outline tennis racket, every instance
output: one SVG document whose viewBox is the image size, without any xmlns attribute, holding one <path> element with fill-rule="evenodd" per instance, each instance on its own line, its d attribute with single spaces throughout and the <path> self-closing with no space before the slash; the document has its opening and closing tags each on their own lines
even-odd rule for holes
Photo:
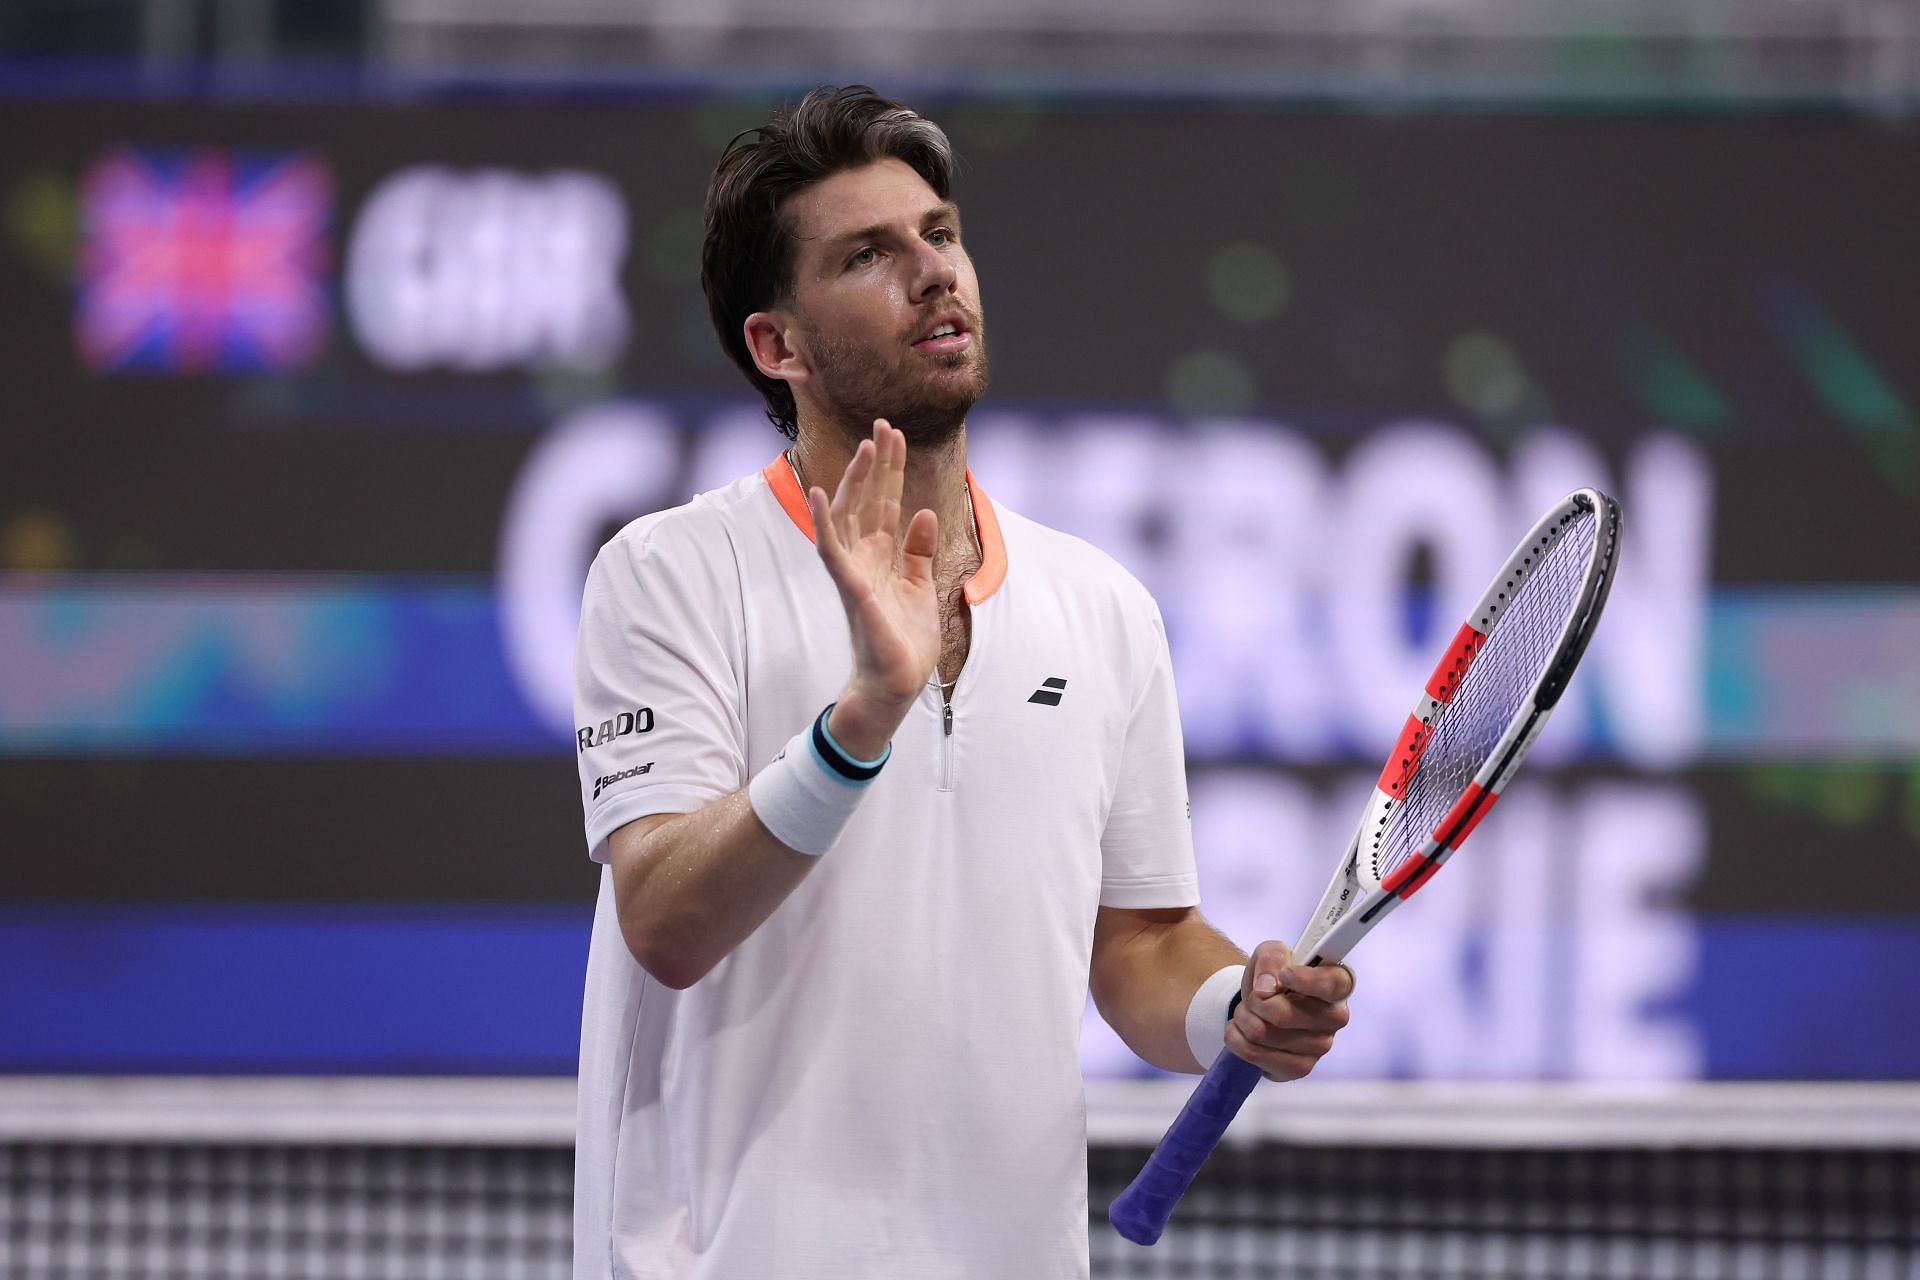
<svg viewBox="0 0 1920 1280">
<path fill-rule="evenodd" d="M 1620 516 L 1616 502 L 1593 488 L 1573 492 L 1542 516 L 1506 562 L 1444 653 L 1394 745 L 1337 871 L 1296 946 L 1292 962 L 1310 967 L 1339 961 L 1395 908 L 1424 886 L 1490 811 L 1541 731 L 1593 635 L 1609 592 L 1618 556 Z M 1258 1068 L 1223 1048 L 1141 1171 L 1110 1207 L 1109 1218 L 1122 1236 L 1143 1246 L 1157 1241 L 1178 1201 L 1262 1075 Z"/>
</svg>

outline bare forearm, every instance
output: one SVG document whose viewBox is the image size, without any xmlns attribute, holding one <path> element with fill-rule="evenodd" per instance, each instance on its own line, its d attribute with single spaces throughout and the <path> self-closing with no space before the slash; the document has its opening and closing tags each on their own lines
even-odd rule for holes
<svg viewBox="0 0 1920 1280">
<path fill-rule="evenodd" d="M 690 986 L 761 926 L 808 874 L 834 836 L 795 822 L 794 809 L 779 802 L 796 794 L 778 787 L 765 793 L 754 783 L 692 813 L 641 819 L 615 832 L 610 841 L 616 901 L 628 949 L 651 974 L 671 987 Z M 849 686 L 828 723 L 842 749 L 846 749 L 833 726 L 843 723 L 857 750 L 880 756 L 904 714 L 905 705 L 878 705 Z M 790 750 L 775 767 L 811 769 L 806 749 Z M 858 796 L 863 788 L 843 792 L 836 783 L 830 789 L 836 802 Z M 775 805 L 763 813 L 755 811 L 755 797 Z"/>
<path fill-rule="evenodd" d="M 878 758 L 924 687 L 939 654 L 940 626 L 931 570 L 938 523 L 931 510 L 918 511 L 901 531 L 900 508 L 906 453 L 905 435 L 876 419 L 872 440 L 860 443 L 832 499 L 818 486 L 807 492 L 819 553 L 847 612 L 855 666 L 827 722 L 828 745 L 846 762 L 824 801 L 814 779 L 790 771 L 809 768 L 806 749 L 789 751 L 754 783 L 689 815 L 657 816 L 629 823 L 609 839 L 616 901 L 624 938 L 635 959 L 664 984 L 683 988 L 697 981 L 764 923 L 830 849 L 857 802 L 857 793 L 834 791 L 842 781 L 872 779 L 868 761 Z"/>
<path fill-rule="evenodd" d="M 691 813 L 639 821 L 617 830 L 610 841 L 615 893 L 624 938 L 635 959 L 662 983 L 677 988 L 689 987 L 756 930 L 804 879 L 819 859 L 793 851 L 771 835 L 755 816 L 744 788 Z"/>
<path fill-rule="evenodd" d="M 1186 1014 L 1197 990 L 1209 976 L 1226 966 L 1246 963 L 1247 957 L 1195 910 L 1177 909 L 1166 911 L 1102 911 L 1096 925 L 1092 987 L 1096 1005 L 1104 1018 L 1136 1054 L 1161 1069 L 1184 1072 L 1203 1070 L 1206 1064 L 1196 1062 L 1186 1037 Z"/>
</svg>

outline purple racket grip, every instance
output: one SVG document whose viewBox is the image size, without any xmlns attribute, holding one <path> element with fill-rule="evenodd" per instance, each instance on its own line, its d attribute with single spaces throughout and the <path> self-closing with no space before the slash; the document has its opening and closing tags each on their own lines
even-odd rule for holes
<svg viewBox="0 0 1920 1280">
<path fill-rule="evenodd" d="M 1139 1245 L 1151 1245 L 1159 1239 L 1176 1205 L 1262 1076 L 1258 1068 L 1223 1048 L 1134 1181 L 1110 1204 L 1109 1219 L 1121 1236 Z"/>
</svg>

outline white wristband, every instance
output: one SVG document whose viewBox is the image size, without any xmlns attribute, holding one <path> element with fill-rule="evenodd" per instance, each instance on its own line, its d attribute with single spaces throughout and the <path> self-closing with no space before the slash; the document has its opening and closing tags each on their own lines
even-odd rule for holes
<svg viewBox="0 0 1920 1280">
<path fill-rule="evenodd" d="M 825 728 L 831 705 L 808 728 L 795 736 L 772 762 L 752 779 L 748 788 L 750 803 L 758 819 L 774 837 L 797 852 L 817 856 L 831 850 L 891 751 L 874 761 L 860 761 L 845 752 Z"/>
<path fill-rule="evenodd" d="M 1241 993 L 1245 969 L 1243 965 L 1231 965 L 1218 970 L 1201 984 L 1191 1000 L 1185 1021 L 1186 1038 L 1194 1058 L 1203 1070 L 1211 1065 L 1224 1046 L 1224 1035 L 1233 999 Z"/>
</svg>

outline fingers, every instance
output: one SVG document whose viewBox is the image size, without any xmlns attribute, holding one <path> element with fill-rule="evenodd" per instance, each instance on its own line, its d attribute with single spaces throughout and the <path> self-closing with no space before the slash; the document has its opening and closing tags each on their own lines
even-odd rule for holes
<svg viewBox="0 0 1920 1280">
<path fill-rule="evenodd" d="M 905 578 L 916 585 L 930 585 L 933 581 L 933 560 L 937 539 L 937 516 L 930 508 L 917 512 L 909 524 L 902 550 L 902 571 Z"/>
<path fill-rule="evenodd" d="M 1255 949 L 1247 969 L 1247 985 L 1243 987 L 1243 997 L 1272 996 L 1282 985 L 1279 977 L 1291 958 L 1291 951 L 1284 943 L 1270 941 L 1262 943 Z"/>
<path fill-rule="evenodd" d="M 873 442 L 863 440 L 857 448 L 842 477 L 834 497 L 831 510 L 836 532 L 842 545 L 848 545 L 858 540 L 863 531 L 862 522 L 866 507 L 866 497 L 875 465 L 877 452 Z"/>
<path fill-rule="evenodd" d="M 1295 1049 L 1318 1046 L 1320 1052 L 1325 1052 L 1335 1034 L 1347 1025 L 1349 1018 L 1346 1006 L 1307 1001 L 1297 1005 L 1273 1001 L 1263 1002 L 1262 1007 L 1251 1008 L 1244 1000 L 1235 1013 L 1233 1021 L 1249 1043 L 1272 1048 Z"/>
<path fill-rule="evenodd" d="M 1310 967 L 1291 964 L 1291 952 L 1283 943 L 1267 942 L 1256 949 L 1248 966 L 1242 1000 L 1228 1029 L 1228 1046 L 1275 1079 L 1295 1079 L 1307 1074 L 1332 1045 L 1334 1035 L 1350 1021 L 1345 999 L 1353 990 L 1352 972 L 1343 965 L 1328 963 Z"/>
<path fill-rule="evenodd" d="M 1278 974 L 1280 987 L 1292 994 L 1330 1003 L 1344 1001 L 1353 991 L 1352 973 L 1343 965 L 1327 962 L 1313 967 L 1290 965 Z"/>
<path fill-rule="evenodd" d="M 1236 1022 L 1228 1026 L 1225 1039 L 1226 1047 L 1237 1056 L 1257 1066 L 1267 1078 L 1278 1081 L 1288 1081 L 1302 1078 L 1310 1074 L 1326 1049 L 1299 1051 L 1269 1048 L 1248 1043 Z"/>
<path fill-rule="evenodd" d="M 1280 1027 L 1249 1010 L 1244 1002 L 1226 1029 L 1225 1045 L 1238 1056 L 1256 1065 L 1270 1078 L 1290 1080 L 1308 1075 L 1320 1059 L 1332 1049 L 1336 1033 L 1335 1029 L 1320 1030 Z"/>
<path fill-rule="evenodd" d="M 830 500 L 824 489 L 814 485 L 808 491 L 806 496 L 814 527 L 816 546 L 823 560 L 831 567 L 838 563 L 839 559 L 844 553 L 834 524 Z"/>
<path fill-rule="evenodd" d="M 904 433 L 894 428 L 883 419 L 876 419 L 875 426 L 876 447 L 883 448 L 886 466 L 877 473 L 876 516 L 879 528 L 892 537 L 898 530 L 904 481 L 906 446 Z"/>
<path fill-rule="evenodd" d="M 841 563 L 865 537 L 883 534 L 890 550 L 899 530 L 907 449 L 905 435 L 883 419 L 875 419 L 872 437 L 861 441 L 846 468 L 830 503 L 822 490 L 818 506 L 811 489 L 806 497 L 814 518 L 816 541 L 829 565 Z"/>
<path fill-rule="evenodd" d="M 893 539 L 898 533 L 905 460 L 905 437 L 882 417 L 874 421 L 871 439 L 862 442 L 861 449 L 872 448 L 872 462 L 858 496 L 858 536 L 879 533 Z"/>
<path fill-rule="evenodd" d="M 1248 968 L 1248 980 L 1243 995 L 1265 997 L 1283 991 L 1328 1002 L 1344 1001 L 1355 988 L 1352 971 L 1342 964 L 1328 962 L 1312 966 L 1291 964 L 1291 950 L 1282 942 L 1268 941 L 1256 948 Z"/>
</svg>

